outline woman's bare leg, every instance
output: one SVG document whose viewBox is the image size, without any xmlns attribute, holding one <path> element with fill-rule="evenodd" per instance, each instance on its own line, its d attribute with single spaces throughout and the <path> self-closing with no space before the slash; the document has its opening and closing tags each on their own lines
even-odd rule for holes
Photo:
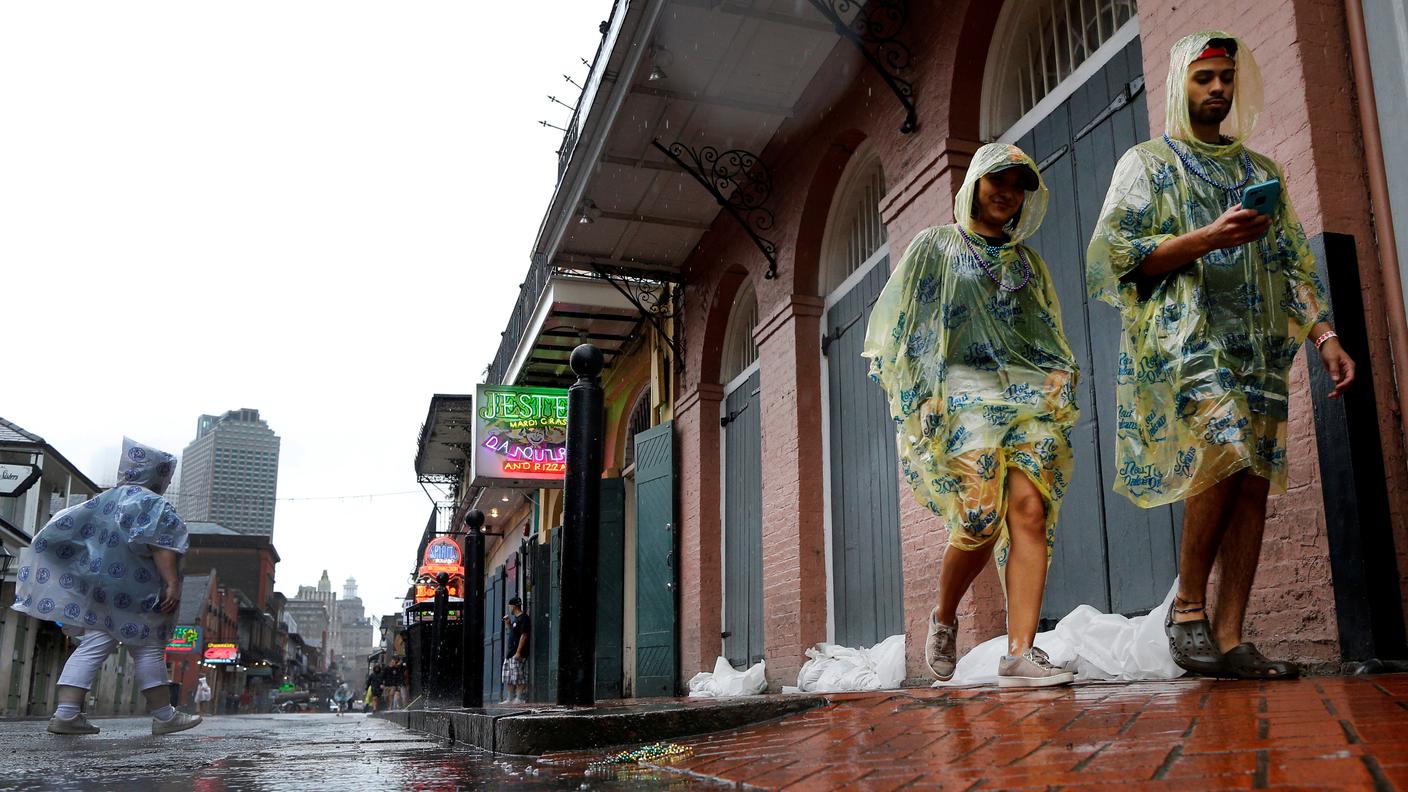
<svg viewBox="0 0 1408 792">
<path fill-rule="evenodd" d="M 1006 571 L 1006 587 L 1008 606 L 1008 627 L 1009 655 L 1017 656 L 1032 646 L 1039 619 L 1048 567 L 1046 527 L 1046 506 L 1040 492 L 1024 472 L 1012 468 L 1007 477 L 1007 505 L 1006 518 L 1011 544 Z"/>
<path fill-rule="evenodd" d="M 992 556 L 993 547 L 991 543 L 980 549 L 971 551 L 962 550 L 950 544 L 946 549 L 940 572 L 938 604 L 936 618 L 942 624 L 952 625 L 956 623 L 956 610 L 961 600 Z"/>
</svg>

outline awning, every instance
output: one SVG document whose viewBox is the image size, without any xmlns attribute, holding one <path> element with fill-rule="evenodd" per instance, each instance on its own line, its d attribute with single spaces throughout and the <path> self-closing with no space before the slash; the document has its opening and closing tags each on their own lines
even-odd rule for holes
<svg viewBox="0 0 1408 792">
<path fill-rule="evenodd" d="M 473 445 L 473 397 L 469 395 L 436 394 L 431 397 L 430 406 L 420 434 L 415 465 L 416 474 L 423 483 L 442 483 L 458 479 L 463 476 Z"/>
<path fill-rule="evenodd" d="M 524 337 L 532 342 L 519 345 L 510 366 L 506 381 L 525 386 L 564 386 L 576 379 L 569 367 L 570 353 L 580 344 L 590 343 L 602 350 L 607 366 L 630 339 L 641 319 L 640 312 L 631 301 L 606 280 L 555 273 L 546 280 Z"/>
</svg>

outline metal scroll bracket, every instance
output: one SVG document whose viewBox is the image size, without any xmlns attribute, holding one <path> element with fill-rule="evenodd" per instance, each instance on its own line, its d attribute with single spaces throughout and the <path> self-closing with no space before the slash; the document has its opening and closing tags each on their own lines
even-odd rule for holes
<svg viewBox="0 0 1408 792">
<path fill-rule="evenodd" d="M 651 324 L 670 349 L 678 371 L 682 372 L 684 364 L 680 340 L 675 337 L 681 327 L 681 321 L 674 322 L 675 335 L 667 331 L 664 320 L 680 318 L 679 303 L 682 286 L 677 284 L 673 290 L 665 283 L 644 278 L 628 276 L 594 262 L 589 265 L 598 277 L 608 282 L 636 308 L 642 317 Z"/>
<path fill-rule="evenodd" d="M 906 117 L 900 128 L 901 133 L 910 134 L 918 128 L 918 119 L 912 83 L 900 76 L 913 62 L 913 52 L 898 37 L 905 27 L 908 15 L 907 0 L 869 0 L 863 3 L 859 0 L 808 0 L 811 4 L 832 23 L 839 35 L 852 42 L 886 83 L 906 110 Z M 845 17 L 854 11 L 851 21 L 847 22 Z"/>
<path fill-rule="evenodd" d="M 775 225 L 774 213 L 764 205 L 771 196 L 772 184 L 770 172 L 757 155 L 739 148 L 720 152 L 717 148 L 706 146 L 695 150 L 678 141 L 666 146 L 657 139 L 651 143 L 703 186 L 748 235 L 768 261 L 765 279 L 775 279 L 777 267 L 777 249 L 775 244 L 761 235 Z"/>
</svg>

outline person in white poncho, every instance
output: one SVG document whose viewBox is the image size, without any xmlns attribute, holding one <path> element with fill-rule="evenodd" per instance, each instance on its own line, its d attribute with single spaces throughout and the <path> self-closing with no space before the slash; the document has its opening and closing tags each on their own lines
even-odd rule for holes
<svg viewBox="0 0 1408 792">
<path fill-rule="evenodd" d="M 117 485 L 88 501 L 55 514 L 20 557 L 14 610 L 61 624 L 67 634 L 82 634 L 81 643 L 67 661 L 57 686 L 57 707 L 47 730 L 57 734 L 97 734 L 100 730 L 79 709 L 105 659 L 122 643 L 133 660 L 137 684 L 152 716 L 152 734 L 161 735 L 186 730 L 200 723 L 202 717 L 178 712 L 173 708 L 164 656 L 181 593 L 178 563 L 188 544 L 187 529 L 173 506 L 162 497 L 175 470 L 176 457 L 124 438 Z"/>
</svg>

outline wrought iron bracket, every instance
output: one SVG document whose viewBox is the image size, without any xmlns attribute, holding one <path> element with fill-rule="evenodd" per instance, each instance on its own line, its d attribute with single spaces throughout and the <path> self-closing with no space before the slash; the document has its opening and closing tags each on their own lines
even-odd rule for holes
<svg viewBox="0 0 1408 792">
<path fill-rule="evenodd" d="M 732 149 L 721 152 L 716 148 L 707 146 L 693 149 L 680 142 L 664 145 L 657 139 L 651 143 L 697 181 L 712 195 L 721 208 L 728 212 L 749 236 L 768 261 L 765 279 L 776 278 L 777 262 L 776 244 L 760 235 L 772 228 L 776 222 L 773 212 L 765 206 L 771 195 L 772 181 L 769 171 L 757 155 L 741 149 Z"/>
<path fill-rule="evenodd" d="M 462 477 L 456 474 L 417 474 L 417 483 L 424 484 L 431 484 L 445 486 L 458 486 Z"/>
<path fill-rule="evenodd" d="M 667 332 L 663 322 L 668 319 L 679 319 L 678 294 L 683 287 L 678 286 L 672 291 L 667 283 L 643 278 L 625 276 L 593 261 L 590 265 L 596 276 L 609 283 L 635 307 L 644 319 L 648 321 L 669 346 L 678 369 L 682 371 L 684 363 L 681 347 L 672 333 Z M 681 325 L 677 320 L 674 327 L 678 330 Z"/>
<path fill-rule="evenodd" d="M 913 52 L 898 37 L 905 27 L 908 15 L 908 0 L 808 0 L 812 5 L 833 24 L 838 34 L 852 42 L 886 83 L 906 110 L 906 117 L 900 128 L 901 133 L 910 134 L 918 128 L 918 119 L 912 83 L 900 76 L 913 63 Z M 849 23 L 844 18 L 853 11 L 856 12 Z"/>
</svg>

